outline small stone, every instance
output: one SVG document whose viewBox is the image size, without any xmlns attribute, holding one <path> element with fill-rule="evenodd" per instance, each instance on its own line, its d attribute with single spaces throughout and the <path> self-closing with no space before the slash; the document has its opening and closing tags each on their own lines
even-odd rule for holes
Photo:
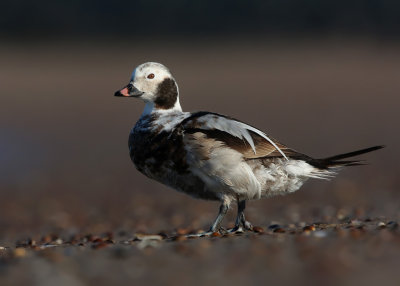
<svg viewBox="0 0 400 286">
<path fill-rule="evenodd" d="M 276 228 L 272 231 L 275 233 L 284 233 L 287 231 L 285 229 L 281 228 Z"/>
<path fill-rule="evenodd" d="M 282 227 L 278 224 L 273 224 L 268 227 L 269 230 L 273 230 L 279 228 L 280 228 Z"/>
<path fill-rule="evenodd" d="M 253 229 L 254 232 L 257 233 L 264 233 L 264 229 L 262 227 L 254 226 Z"/>
<path fill-rule="evenodd" d="M 378 228 L 382 228 L 381 229 L 386 227 L 386 224 L 384 222 L 380 222 L 377 224 Z"/>
<path fill-rule="evenodd" d="M 362 221 L 361 221 L 357 219 L 353 220 L 350 221 L 351 225 L 356 226 L 358 226 L 362 225 Z"/>
<path fill-rule="evenodd" d="M 54 243 L 54 244 L 59 245 L 63 244 L 63 240 L 60 238 L 59 238 L 55 240 Z"/>
<path fill-rule="evenodd" d="M 135 234 L 134 240 L 156 240 L 160 241 L 164 238 L 160 235 L 156 235 L 140 234 Z"/>
<path fill-rule="evenodd" d="M 216 231 L 218 232 L 213 232 L 211 235 L 211 237 L 221 237 L 222 236 L 220 232 Z"/>
<path fill-rule="evenodd" d="M 178 235 L 174 237 L 173 240 L 176 241 L 183 241 L 187 240 L 187 237 L 184 235 Z"/>
<path fill-rule="evenodd" d="M 303 227 L 303 231 L 315 231 L 315 226 L 314 225 L 311 225 Z"/>
</svg>

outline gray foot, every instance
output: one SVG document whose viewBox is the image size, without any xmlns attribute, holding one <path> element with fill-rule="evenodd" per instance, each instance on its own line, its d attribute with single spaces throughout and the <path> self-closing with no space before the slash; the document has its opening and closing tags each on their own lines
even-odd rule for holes
<svg viewBox="0 0 400 286">
<path fill-rule="evenodd" d="M 233 228 L 229 230 L 228 229 L 228 233 L 242 233 L 246 231 L 253 231 L 253 226 L 250 222 L 246 221 L 244 221 L 237 225 Z"/>
<path fill-rule="evenodd" d="M 231 233 L 242 233 L 245 231 L 253 231 L 253 227 L 251 223 L 247 221 L 246 221 L 244 213 L 245 207 L 245 200 L 241 200 L 243 201 L 238 201 L 238 212 L 236 220 L 235 227 L 232 229 L 228 231 Z"/>
</svg>

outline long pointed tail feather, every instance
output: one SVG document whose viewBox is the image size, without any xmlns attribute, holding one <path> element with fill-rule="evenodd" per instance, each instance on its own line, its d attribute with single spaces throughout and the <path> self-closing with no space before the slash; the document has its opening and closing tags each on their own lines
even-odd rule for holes
<svg viewBox="0 0 400 286">
<path fill-rule="evenodd" d="M 313 159 L 310 163 L 315 166 L 319 168 L 325 169 L 338 167 L 345 166 L 351 166 L 366 165 L 366 162 L 363 160 L 346 160 L 342 161 L 342 159 L 348 158 L 356 156 L 384 148 L 386 146 L 380 145 L 379 145 L 351 152 L 337 155 L 321 159 Z"/>
<path fill-rule="evenodd" d="M 370 152 L 384 148 L 386 146 L 380 145 L 379 146 L 375 146 L 359 150 L 347 153 L 341 154 L 326 158 L 323 159 L 326 160 L 330 160 L 335 161 L 340 160 L 346 158 L 357 156 L 362 154 Z"/>
</svg>

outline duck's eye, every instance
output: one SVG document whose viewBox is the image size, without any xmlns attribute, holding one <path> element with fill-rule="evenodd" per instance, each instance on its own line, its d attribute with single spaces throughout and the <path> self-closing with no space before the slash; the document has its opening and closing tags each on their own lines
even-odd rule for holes
<svg viewBox="0 0 400 286">
<path fill-rule="evenodd" d="M 152 73 L 148 75 L 147 77 L 148 79 L 152 79 L 156 76 Z"/>
</svg>

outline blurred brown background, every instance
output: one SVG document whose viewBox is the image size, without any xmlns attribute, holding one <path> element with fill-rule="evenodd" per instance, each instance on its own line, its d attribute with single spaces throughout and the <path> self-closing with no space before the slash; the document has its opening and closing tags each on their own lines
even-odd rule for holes
<svg viewBox="0 0 400 286">
<path fill-rule="evenodd" d="M 33 3 L 4 1 L 2 10 L 0 53 L 0 245 L 14 246 L 16 239 L 29 237 L 40 238 L 44 233 L 55 232 L 65 236 L 77 233 L 101 233 L 107 231 L 147 232 L 172 231 L 178 227 L 207 228 L 217 212 L 218 203 L 195 200 L 149 180 L 135 170 L 129 158 L 127 144 L 128 132 L 142 113 L 143 103 L 134 99 L 114 98 L 113 93 L 127 83 L 134 67 L 146 61 L 158 61 L 169 67 L 178 82 L 183 109 L 187 111 L 207 110 L 229 115 L 254 125 L 293 148 L 315 157 L 323 157 L 380 144 L 388 145 L 386 149 L 363 156 L 371 165 L 346 169 L 332 182 L 310 181 L 298 192 L 292 195 L 249 203 L 247 213 L 253 223 L 261 226 L 331 220 L 340 211 L 357 218 L 384 217 L 399 220 L 399 131 L 400 52 L 398 10 L 400 6 L 396 1 L 322 1 L 296 1 L 204 2 L 194 4 L 178 1 L 149 3 L 142 1 L 90 2 Z M 227 225 L 234 220 L 234 212 L 224 221 Z"/>
</svg>

